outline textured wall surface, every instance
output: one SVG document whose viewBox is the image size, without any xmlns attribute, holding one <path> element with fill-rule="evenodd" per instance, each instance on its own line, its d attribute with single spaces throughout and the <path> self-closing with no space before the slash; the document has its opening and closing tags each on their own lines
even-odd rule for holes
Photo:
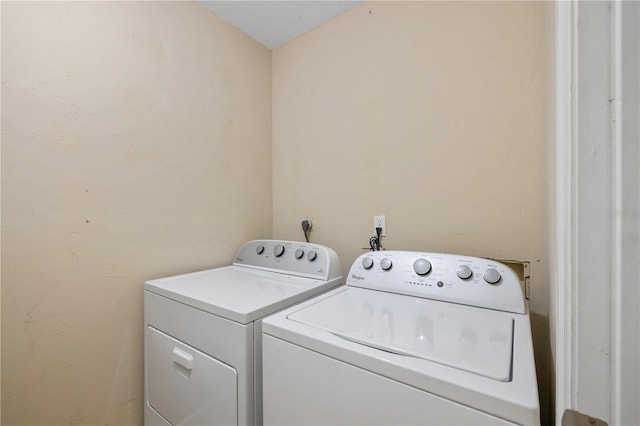
<svg viewBox="0 0 640 426">
<path fill-rule="evenodd" d="M 382 243 L 389 249 L 419 249 L 531 261 L 532 265 L 532 315 L 542 390 L 548 392 L 547 373 L 546 201 L 549 91 L 549 34 L 543 2 L 367 2 L 272 52 L 190 2 L 2 2 L 2 424 L 140 424 L 142 420 L 142 284 L 146 279 L 227 264 L 240 243 L 253 238 L 303 239 L 299 221 L 309 215 L 315 220 L 311 240 L 336 249 L 346 270 L 367 244 L 374 214 L 387 215 L 388 236 Z"/>
<path fill-rule="evenodd" d="M 552 57 L 547 8 L 545 2 L 366 2 L 273 52 L 274 237 L 301 239 L 300 222 L 306 215 L 314 218 L 312 241 L 332 246 L 340 256 L 345 272 L 368 244 L 374 215 L 387 215 L 387 237 L 382 240 L 385 248 L 447 252 L 531 262 L 533 324 L 544 399 L 548 391 L 547 256 L 547 158 L 551 76 L 548 62 Z"/>
<path fill-rule="evenodd" d="M 241 243 L 252 238 L 267 238 L 272 234 L 271 201 L 271 52 L 193 2 L 2 2 L 2 424 L 141 424 L 143 403 L 143 282 L 147 279 L 228 264 Z"/>
<path fill-rule="evenodd" d="M 274 51 L 273 63 L 274 205 L 274 232 L 277 237 L 301 238 L 300 219 L 307 215 L 315 217 L 314 237 L 337 248 L 346 269 L 369 240 L 374 213 L 387 215 L 388 237 L 383 241 L 388 249 L 414 249 L 467 253 L 481 256 L 532 261 L 536 278 L 545 264 L 546 237 L 545 233 L 548 79 L 545 8 L 543 3 L 524 2 L 367 2 Z M 546 292 L 534 290 L 533 310 L 546 313 Z M 545 283 L 537 282 L 535 287 L 546 288 Z"/>
</svg>

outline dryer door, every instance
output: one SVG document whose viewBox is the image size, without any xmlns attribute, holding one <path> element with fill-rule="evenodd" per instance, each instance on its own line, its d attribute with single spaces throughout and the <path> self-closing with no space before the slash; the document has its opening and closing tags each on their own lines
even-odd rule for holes
<svg viewBox="0 0 640 426">
<path fill-rule="evenodd" d="M 237 373 L 233 368 L 192 347 L 191 347 L 152 327 L 148 326 L 146 330 L 147 369 L 146 373 L 148 402 L 151 407 L 172 425 L 237 425 Z"/>
</svg>

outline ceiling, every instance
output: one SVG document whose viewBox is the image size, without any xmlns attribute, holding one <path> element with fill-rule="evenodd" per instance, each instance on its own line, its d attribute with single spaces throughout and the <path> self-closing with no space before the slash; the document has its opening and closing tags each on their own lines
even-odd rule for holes
<svg viewBox="0 0 640 426">
<path fill-rule="evenodd" d="M 291 1 L 255 0 L 251 1 L 241 0 L 213 1 L 199 0 L 199 2 L 212 12 L 271 49 L 275 48 L 326 22 L 359 4 L 363 0 L 301 0 Z"/>
</svg>

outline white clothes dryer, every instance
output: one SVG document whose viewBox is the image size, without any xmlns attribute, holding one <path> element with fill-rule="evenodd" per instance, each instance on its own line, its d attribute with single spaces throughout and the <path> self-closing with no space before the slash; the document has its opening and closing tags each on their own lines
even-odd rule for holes
<svg viewBox="0 0 640 426">
<path fill-rule="evenodd" d="M 232 265 L 183 275 L 149 281 L 144 284 L 145 357 L 145 425 L 245 425 L 262 424 L 261 405 L 261 322 L 263 317 L 342 284 L 341 266 L 334 250 L 316 244 L 282 241 L 261 240 L 248 242 L 241 247 Z"/>
<path fill-rule="evenodd" d="M 517 275 L 505 265 L 487 259 L 447 254 L 398 251 L 378 251 L 360 256 L 352 266 L 344 286 L 268 317 L 263 322 L 263 359 L 264 425 L 457 425 L 539 424 L 539 404 L 529 315 Z"/>
</svg>

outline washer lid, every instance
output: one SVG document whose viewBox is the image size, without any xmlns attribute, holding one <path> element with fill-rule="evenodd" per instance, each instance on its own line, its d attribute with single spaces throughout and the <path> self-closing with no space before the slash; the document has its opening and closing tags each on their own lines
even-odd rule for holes
<svg viewBox="0 0 640 426">
<path fill-rule="evenodd" d="M 385 351 L 411 357 L 421 358 L 504 382 L 511 381 L 513 319 L 509 314 L 477 308 L 436 301 L 357 288 L 348 289 L 288 315 L 288 319 L 325 330 L 343 339 Z"/>
<path fill-rule="evenodd" d="M 228 319 L 245 324 L 282 309 L 295 302 L 300 301 L 339 284 L 339 280 L 328 281 L 306 278 L 236 266 L 229 266 L 149 281 L 144 284 L 146 290 Z"/>
</svg>

